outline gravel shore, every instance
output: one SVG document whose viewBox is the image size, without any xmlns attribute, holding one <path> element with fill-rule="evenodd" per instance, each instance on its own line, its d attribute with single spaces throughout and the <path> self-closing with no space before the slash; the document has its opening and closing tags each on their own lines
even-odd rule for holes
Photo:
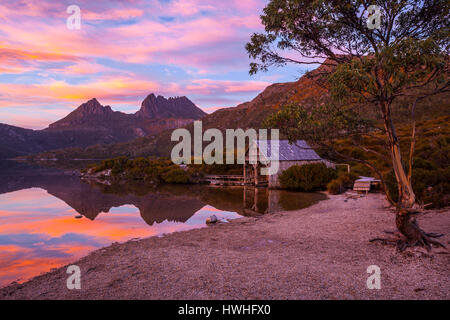
<svg viewBox="0 0 450 320">
<path fill-rule="evenodd" d="M 244 218 L 206 228 L 171 234 L 160 238 L 156 237 L 112 245 L 94 252 L 74 263 L 81 268 L 81 290 L 68 290 L 66 284 L 68 276 L 66 266 L 35 278 L 23 284 L 13 284 L 0 290 L 0 299 L 450 299 L 450 256 L 444 249 L 433 249 L 431 254 L 418 248 L 398 254 L 395 248 L 368 242 L 370 238 L 384 236 L 383 230 L 395 230 L 394 215 L 380 194 L 370 194 L 356 199 L 348 199 L 343 195 L 333 196 L 306 209 L 266 215 L 258 218 Z M 420 226 L 427 231 L 447 234 L 438 240 L 448 246 L 450 242 L 450 209 L 430 212 L 418 218 Z M 375 264 L 381 268 L 381 290 L 368 290 L 366 283 L 368 277 L 367 268 Z"/>
</svg>

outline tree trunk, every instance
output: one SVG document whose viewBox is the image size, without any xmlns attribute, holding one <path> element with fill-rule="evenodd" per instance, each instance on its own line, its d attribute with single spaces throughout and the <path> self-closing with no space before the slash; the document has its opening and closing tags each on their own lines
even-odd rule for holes
<svg viewBox="0 0 450 320">
<path fill-rule="evenodd" d="M 413 190 L 411 182 L 406 173 L 403 165 L 399 141 L 395 131 L 390 112 L 390 105 L 386 102 L 383 106 L 382 111 L 384 123 L 385 131 L 386 132 L 390 148 L 390 152 L 394 171 L 398 187 L 398 196 L 399 194 L 398 204 L 400 208 L 409 209 L 413 207 L 415 203 L 416 198 Z"/>
<path fill-rule="evenodd" d="M 388 139 L 393 167 L 398 187 L 399 198 L 397 203 L 398 207 L 396 215 L 396 226 L 398 230 L 402 235 L 402 239 L 397 239 L 396 242 L 400 250 L 413 246 L 420 245 L 430 249 L 432 245 L 444 247 L 446 246 L 430 238 L 441 236 L 424 232 L 418 225 L 414 216 L 417 212 L 413 210 L 416 199 L 412 186 L 411 177 L 407 175 L 404 167 L 402 161 L 400 146 L 391 117 L 389 103 L 382 104 L 382 111 L 385 129 Z"/>
<path fill-rule="evenodd" d="M 385 130 L 388 138 L 392 163 L 398 187 L 398 210 L 396 214 L 396 227 L 401 234 L 406 237 L 406 243 L 410 244 L 420 242 L 423 234 L 422 230 L 418 226 L 413 216 L 412 209 L 416 200 L 411 181 L 406 173 L 403 165 L 399 141 L 395 131 L 390 112 L 390 107 L 387 102 L 383 107 L 383 117 Z"/>
<path fill-rule="evenodd" d="M 407 176 L 401 160 L 400 148 L 397 141 L 391 147 L 391 153 L 394 171 L 396 176 L 399 192 L 399 196 L 398 203 L 399 207 L 396 213 L 396 226 L 399 232 L 406 238 L 405 247 L 420 244 L 424 245 L 428 243 L 422 238 L 425 236 L 424 232 L 420 229 L 416 222 L 412 209 L 415 203 L 415 195 L 411 185 L 411 181 Z"/>
<path fill-rule="evenodd" d="M 400 147 L 397 140 L 391 146 L 391 154 L 393 165 L 394 170 L 397 182 L 399 191 L 399 198 L 398 203 L 401 208 L 406 209 L 410 209 L 414 206 L 416 198 L 413 190 L 411 182 L 406 173 L 404 168 L 402 162 Z"/>
</svg>

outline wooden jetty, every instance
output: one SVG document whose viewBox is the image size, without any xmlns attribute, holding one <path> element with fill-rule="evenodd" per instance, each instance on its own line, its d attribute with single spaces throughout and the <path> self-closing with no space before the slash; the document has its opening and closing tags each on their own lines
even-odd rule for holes
<svg viewBox="0 0 450 320">
<path fill-rule="evenodd" d="M 244 176 L 242 175 L 207 175 L 204 179 L 212 185 L 227 186 L 236 186 L 255 185 L 254 180 L 245 180 Z M 261 187 L 267 187 L 268 185 L 267 180 L 259 180 L 256 186 Z"/>
<path fill-rule="evenodd" d="M 211 185 L 230 186 L 241 186 L 245 185 L 244 182 L 244 177 L 241 175 L 207 175 L 206 177 L 205 175 L 205 180 L 209 182 Z"/>
</svg>

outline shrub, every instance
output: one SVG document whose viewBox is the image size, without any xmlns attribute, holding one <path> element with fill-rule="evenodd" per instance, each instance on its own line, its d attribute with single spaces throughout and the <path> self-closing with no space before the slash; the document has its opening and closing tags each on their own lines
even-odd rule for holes
<svg viewBox="0 0 450 320">
<path fill-rule="evenodd" d="M 126 178 L 130 179 L 139 180 L 144 178 L 143 171 L 138 167 L 132 167 L 132 168 L 127 170 L 126 173 Z"/>
<path fill-rule="evenodd" d="M 188 174 L 183 170 L 179 168 L 171 168 L 161 176 L 164 182 L 169 183 L 184 184 L 188 183 L 190 179 L 189 178 Z"/>
<path fill-rule="evenodd" d="M 366 154 L 361 150 L 357 148 L 351 148 L 350 152 L 350 156 L 354 158 L 361 159 L 366 159 Z"/>
<path fill-rule="evenodd" d="M 358 164 L 353 165 L 351 169 L 353 173 L 364 176 L 370 176 L 372 173 L 371 169 L 362 164 L 358 163 Z"/>
<path fill-rule="evenodd" d="M 126 170 L 129 160 L 126 158 L 128 157 L 120 157 L 112 160 L 109 160 L 113 162 L 112 167 L 112 174 L 118 174 L 123 172 Z M 108 164 L 109 166 L 109 163 Z"/>
<path fill-rule="evenodd" d="M 396 202 L 398 201 L 398 188 L 394 171 L 392 170 L 387 173 L 385 173 L 383 178 L 385 182 L 385 184 L 393 201 Z"/>
<path fill-rule="evenodd" d="M 412 178 L 412 186 L 418 202 L 425 204 L 432 203 L 432 206 L 426 208 L 438 208 L 450 205 L 450 168 L 434 170 L 428 170 L 420 168 L 414 168 Z M 392 170 L 387 174 L 385 176 L 385 182 L 393 200 L 398 202 L 398 190 L 394 172 Z"/>
<path fill-rule="evenodd" d="M 339 194 L 343 192 L 348 188 L 352 188 L 354 183 L 359 177 L 359 175 L 355 173 L 351 172 L 350 173 L 346 172 L 341 172 L 338 177 L 338 178 L 333 180 L 329 183 L 327 185 L 327 189 L 330 194 Z"/>
<path fill-rule="evenodd" d="M 343 191 L 343 186 L 341 182 L 337 179 L 335 179 L 333 180 L 327 184 L 327 189 L 329 193 L 333 195 L 342 193 Z"/>
<path fill-rule="evenodd" d="M 359 175 L 353 172 L 347 173 L 349 172 L 344 172 L 346 173 L 341 173 L 338 178 L 339 183 L 345 188 L 352 188 L 354 184 L 355 180 L 359 179 Z"/>
<path fill-rule="evenodd" d="M 414 169 L 418 168 L 422 169 L 431 170 L 436 170 L 436 165 L 429 161 L 418 157 L 415 157 L 413 163 L 413 165 Z"/>
<path fill-rule="evenodd" d="M 450 183 L 449 169 L 450 165 L 450 116 L 447 115 L 439 118 L 427 120 L 424 118 L 416 123 L 416 142 L 414 154 L 412 182 L 414 191 L 418 202 L 423 204 L 434 203 L 426 208 L 442 207 L 450 204 L 450 193 L 449 189 Z M 379 170 L 383 175 L 386 184 L 393 200 L 398 201 L 398 189 L 388 149 L 376 139 L 362 137 L 360 143 L 366 147 L 385 155 L 385 157 L 378 157 L 366 152 L 362 158 L 366 160 Z M 412 127 L 408 124 L 398 126 L 398 136 L 400 140 L 404 168 L 408 171 L 408 162 L 410 154 L 411 133 Z M 360 157 L 360 153 L 352 147 L 349 140 L 342 139 L 336 142 L 336 147 L 340 153 Z M 353 172 L 359 175 L 368 176 L 374 176 L 372 170 L 357 161 L 345 161 L 350 164 Z M 374 137 L 386 138 L 381 133 L 374 133 Z M 325 158 L 339 162 L 339 159 L 333 159 L 333 155 L 331 154 Z M 426 113 L 431 117 L 433 113 Z"/>
<path fill-rule="evenodd" d="M 279 178 L 280 182 L 282 188 L 299 190 L 306 192 L 316 190 L 324 190 L 328 182 L 336 177 L 336 170 L 329 168 L 327 168 L 325 164 L 321 163 L 315 163 L 298 166 L 300 165 L 295 165 L 282 172 Z"/>
<path fill-rule="evenodd" d="M 150 163 L 148 159 L 141 157 L 134 159 L 132 163 L 133 167 L 137 167 L 143 169 L 144 169 L 150 165 Z"/>
</svg>

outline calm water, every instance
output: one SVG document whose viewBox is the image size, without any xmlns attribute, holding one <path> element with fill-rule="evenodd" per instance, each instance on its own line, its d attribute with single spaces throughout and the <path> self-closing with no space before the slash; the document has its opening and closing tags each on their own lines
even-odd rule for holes
<svg viewBox="0 0 450 320">
<path fill-rule="evenodd" d="M 22 282 L 34 276 L 74 261 L 91 251 L 115 242 L 123 242 L 130 239 L 164 235 L 173 232 L 204 227 L 206 218 L 213 214 L 220 218 L 232 219 L 247 215 L 254 215 L 287 210 L 293 210 L 306 207 L 326 197 L 322 195 L 239 187 L 215 187 L 195 185 L 150 187 L 137 184 L 128 184 L 121 186 L 107 186 L 83 182 L 78 177 L 54 168 L 47 168 L 9 161 L 0 161 L 0 287 L 15 281 Z"/>
</svg>

